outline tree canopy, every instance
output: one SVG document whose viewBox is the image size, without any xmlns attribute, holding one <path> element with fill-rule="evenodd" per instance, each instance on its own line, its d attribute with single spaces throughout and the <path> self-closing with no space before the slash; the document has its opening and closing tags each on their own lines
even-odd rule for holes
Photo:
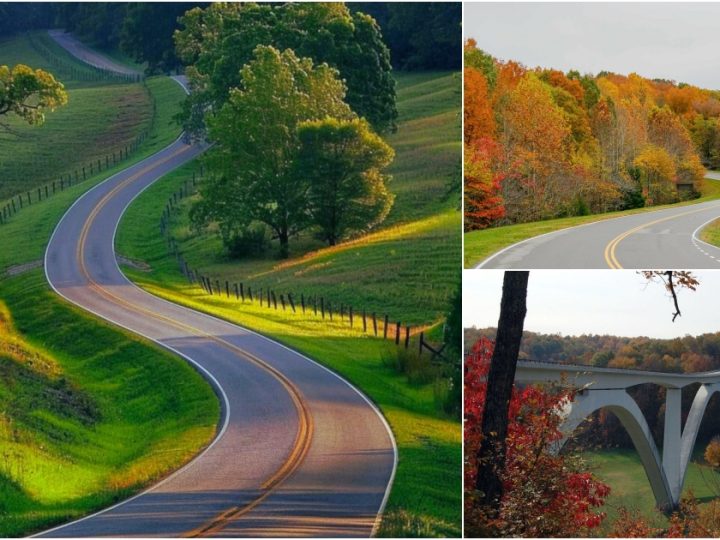
<svg viewBox="0 0 720 540">
<path fill-rule="evenodd" d="M 333 118 L 319 120 L 302 122 L 298 127 L 300 146 L 296 172 L 297 177 L 308 184 L 307 208 L 315 224 L 319 226 L 323 239 L 332 246 L 350 233 L 365 232 L 384 220 L 391 208 L 394 197 L 387 189 L 386 183 L 389 178 L 380 172 L 389 165 L 395 153 L 378 135 L 373 132 L 366 121 L 362 119 L 344 120 Z"/>
<path fill-rule="evenodd" d="M 201 131 L 206 117 L 221 108 L 231 89 L 241 86 L 240 69 L 250 60 L 256 45 L 271 45 L 280 50 L 291 49 L 300 57 L 308 57 L 318 64 L 323 62 L 337 69 L 347 86 L 346 101 L 358 115 L 367 119 L 377 131 L 394 130 L 397 114 L 395 103 L 395 84 L 391 74 L 389 51 L 383 42 L 379 27 L 372 18 L 361 13 L 351 13 L 343 3 L 291 3 L 279 5 L 230 3 L 226 4 L 213 4 L 204 9 L 196 8 L 189 11 L 181 18 L 182 28 L 174 34 L 178 55 L 188 67 L 187 73 L 195 92 L 187 100 L 183 117 L 186 128 L 195 133 Z"/>
<path fill-rule="evenodd" d="M 56 107 L 66 104 L 68 97 L 63 85 L 48 72 L 38 69 L 33 69 L 25 65 L 19 64 L 12 68 L 5 66 L 0 66 L 0 117 L 11 114 L 21 118 L 29 124 L 34 125 L 43 124 L 45 117 L 45 111 L 53 111 Z M 0 121 L 0 130 L 11 131 L 8 123 Z"/>
<path fill-rule="evenodd" d="M 193 217 L 196 223 L 217 222 L 226 241 L 238 234 L 253 221 L 264 223 L 272 229 L 280 242 L 281 255 L 287 258 L 289 237 L 306 228 L 310 219 L 306 207 L 308 183 L 297 176 L 296 160 L 300 149 L 298 126 L 302 122 L 330 117 L 347 120 L 356 117 L 344 100 L 345 87 L 336 70 L 324 64 L 316 65 L 308 58 L 298 58 L 292 50 L 279 51 L 272 46 L 256 46 L 253 59 L 241 69 L 240 86 L 230 91 L 228 99 L 217 114 L 210 119 L 209 136 L 217 144 L 208 158 L 212 173 L 201 189 L 203 200 L 194 208 Z"/>
<path fill-rule="evenodd" d="M 465 228 L 469 230 L 500 224 L 514 223 L 608 211 L 671 202 L 699 195 L 705 167 L 720 167 L 720 92 L 663 80 L 650 80 L 632 72 L 628 76 L 605 72 L 595 75 L 537 67 L 531 69 L 511 60 L 502 61 L 479 49 L 473 39 L 465 43 L 465 139 L 471 174 L 467 179 Z"/>
</svg>

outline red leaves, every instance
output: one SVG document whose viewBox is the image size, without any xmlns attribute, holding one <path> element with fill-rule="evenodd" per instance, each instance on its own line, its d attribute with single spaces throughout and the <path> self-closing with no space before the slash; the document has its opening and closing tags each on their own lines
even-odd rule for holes
<svg viewBox="0 0 720 540">
<path fill-rule="evenodd" d="M 502 500 L 500 516 L 491 523 L 484 521 L 484 514 L 474 507 L 475 456 L 482 437 L 480 430 L 486 389 L 485 378 L 488 372 L 493 348 L 493 342 L 483 337 L 476 342 L 466 361 L 465 388 L 465 454 L 466 520 L 469 530 L 493 530 L 502 535 L 527 536 L 576 536 L 582 532 L 598 527 L 606 515 L 598 510 L 611 490 L 583 468 L 576 456 L 568 456 L 551 452 L 552 445 L 560 442 L 564 436 L 559 429 L 562 421 L 561 410 L 574 398 L 570 390 L 547 391 L 534 385 L 515 389 L 509 407 L 510 424 L 508 428 L 506 464 L 502 474 L 505 493 Z"/>
</svg>

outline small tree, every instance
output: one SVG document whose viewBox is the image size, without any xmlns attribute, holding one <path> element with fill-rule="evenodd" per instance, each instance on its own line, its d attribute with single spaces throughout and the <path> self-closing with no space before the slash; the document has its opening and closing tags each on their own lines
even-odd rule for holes
<svg viewBox="0 0 720 540">
<path fill-rule="evenodd" d="M 364 119 L 343 120 L 331 118 L 321 120 L 302 122 L 298 128 L 300 148 L 296 171 L 298 182 L 308 183 L 308 209 L 314 223 L 320 227 L 323 239 L 331 246 L 350 233 L 369 230 L 383 221 L 391 208 L 394 197 L 387 189 L 388 176 L 382 174 L 381 170 L 389 165 L 394 156 L 394 151 L 375 133 Z"/>
<path fill-rule="evenodd" d="M 63 85 L 48 72 L 38 69 L 34 70 L 26 65 L 18 64 L 11 69 L 5 65 L 0 66 L 0 116 L 13 114 L 21 118 L 31 125 L 38 125 L 44 122 L 46 109 L 52 111 L 57 107 L 66 104 L 68 98 Z M 0 121 L 0 130 L 11 133 L 12 129 L 8 123 Z"/>
<path fill-rule="evenodd" d="M 705 461 L 714 468 L 720 468 L 720 436 L 714 436 L 706 448 L 704 454 Z"/>
</svg>

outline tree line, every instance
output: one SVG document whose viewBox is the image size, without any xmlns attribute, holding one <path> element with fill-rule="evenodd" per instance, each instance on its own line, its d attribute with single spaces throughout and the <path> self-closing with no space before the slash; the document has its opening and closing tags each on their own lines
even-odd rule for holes
<svg viewBox="0 0 720 540">
<path fill-rule="evenodd" d="M 71 2 L 23 2 L 19 3 L 0 3 L 0 36 L 28 30 L 61 27 L 73 32 L 100 48 L 121 49 L 141 63 L 147 62 L 149 72 L 168 71 L 180 66 L 173 42 L 173 32 L 179 28 L 178 18 L 194 7 L 207 7 L 209 2 L 101 2 L 93 3 Z M 358 3 L 349 5 L 353 12 L 362 12 L 373 16 L 379 25 L 391 53 L 394 69 L 413 70 L 441 70 L 458 69 L 461 64 L 461 45 L 459 34 L 461 19 L 461 3 L 409 2 L 405 3 Z"/>
<path fill-rule="evenodd" d="M 720 92 L 660 79 L 649 80 L 633 72 L 627 76 L 603 71 L 596 75 L 542 68 L 530 69 L 512 60 L 502 61 L 479 49 L 473 40 L 467 40 L 464 51 L 465 63 L 465 194 L 466 230 L 482 229 L 488 226 L 610 211 L 672 202 L 697 196 L 705 167 L 720 168 Z"/>
</svg>

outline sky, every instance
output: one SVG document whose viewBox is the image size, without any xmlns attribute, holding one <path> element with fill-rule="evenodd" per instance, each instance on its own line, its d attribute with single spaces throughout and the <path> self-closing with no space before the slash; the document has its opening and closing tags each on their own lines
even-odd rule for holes
<svg viewBox="0 0 720 540">
<path fill-rule="evenodd" d="M 634 337 L 641 336 L 668 338 L 720 331 L 720 271 L 693 271 L 700 284 L 696 291 L 679 290 L 678 297 L 682 315 L 672 322 L 673 307 L 671 298 L 661 283 L 649 283 L 633 270 L 536 270 L 530 271 L 525 329 L 533 332 L 568 335 L 599 334 Z M 464 270 L 463 283 L 463 327 L 496 327 L 498 319 L 502 288 L 503 270 Z"/>
<path fill-rule="evenodd" d="M 669 79 L 711 89 L 720 89 L 720 3 L 478 3 L 466 2 L 464 10 L 464 35 L 475 39 L 479 47 L 499 59 L 519 61 L 529 67 L 538 66 L 566 71 L 574 69 L 595 74 L 603 70 L 624 74 L 635 72 L 646 77 Z"/>
</svg>

